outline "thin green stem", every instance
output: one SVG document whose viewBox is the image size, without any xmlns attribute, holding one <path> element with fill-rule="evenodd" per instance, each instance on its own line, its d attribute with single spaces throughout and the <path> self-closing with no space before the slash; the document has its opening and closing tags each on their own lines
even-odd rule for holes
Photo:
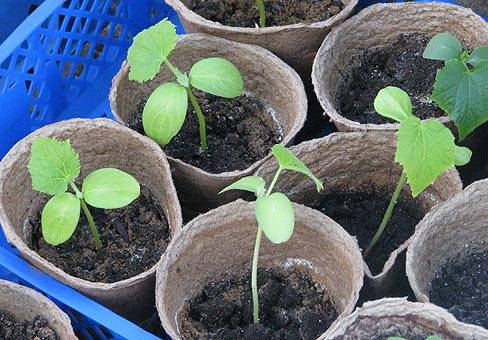
<svg viewBox="0 0 488 340">
<path fill-rule="evenodd" d="M 260 22 L 260 27 L 263 28 L 266 26 L 266 15 L 264 3 L 264 0 L 256 0 L 256 4 L 258 8 L 259 12 Z"/>
<path fill-rule="evenodd" d="M 397 202 L 402 189 L 405 185 L 407 179 L 405 171 L 404 173 L 403 171 L 395 190 L 388 207 L 386 211 L 382 221 L 377 231 L 369 245 L 363 255 L 364 258 L 366 258 L 374 247 L 381 237 L 388 223 L 391 218 L 394 208 Z"/>
<path fill-rule="evenodd" d="M 195 110 L 198 120 L 199 124 L 200 139 L 201 145 L 201 150 L 202 152 L 206 152 L 208 150 L 206 134 L 206 125 L 205 118 L 203 114 L 202 110 L 191 88 L 189 87 L 188 86 L 187 91 L 190 101 L 192 105 Z"/>
<path fill-rule="evenodd" d="M 269 196 L 274 188 L 275 184 L 276 184 L 279 177 L 282 171 L 282 169 L 283 168 L 279 167 L 266 193 L 266 196 Z"/>
<path fill-rule="evenodd" d="M 164 62 L 166 66 L 167 66 L 177 79 L 178 83 L 186 88 L 187 88 L 190 86 L 188 76 L 184 74 L 175 66 L 168 60 L 164 58 Z"/>
<path fill-rule="evenodd" d="M 262 228 L 258 227 L 255 244 L 253 258 L 252 267 L 251 284 L 253 304 L 253 319 L 254 323 L 259 323 L 259 302 L 257 282 L 257 278 L 258 264 L 260 247 L 262 236 Z"/>
<path fill-rule="evenodd" d="M 82 194 L 76 186 L 76 184 L 71 180 L 70 179 L 69 184 L 70 186 L 73 190 L 78 198 L 79 198 L 82 209 L 87 219 L 91 233 L 94 239 L 96 249 L 98 250 L 101 249 L 102 245 L 99 232 L 98 231 L 93 218 L 92 214 L 91 214 L 87 205 L 83 198 Z"/>
</svg>

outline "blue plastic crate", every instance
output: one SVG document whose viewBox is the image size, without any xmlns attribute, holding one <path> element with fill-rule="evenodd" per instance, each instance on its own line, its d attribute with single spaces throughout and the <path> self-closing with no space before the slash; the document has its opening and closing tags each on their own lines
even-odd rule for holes
<svg viewBox="0 0 488 340">
<path fill-rule="evenodd" d="M 179 33 L 183 33 L 176 14 L 161 0 L 6 0 L 0 8 L 2 23 L 0 31 L 0 88 L 0 159 L 20 139 L 40 127 L 53 122 L 76 117 L 111 117 L 108 96 L 112 79 L 126 57 L 133 35 L 168 16 L 177 25 Z M 70 317 L 77 334 L 87 339 L 154 339 L 158 338 L 81 294 L 34 268 L 18 256 L 17 250 L 10 246 L 0 229 L 0 278 L 30 286 L 53 299 Z"/>
</svg>

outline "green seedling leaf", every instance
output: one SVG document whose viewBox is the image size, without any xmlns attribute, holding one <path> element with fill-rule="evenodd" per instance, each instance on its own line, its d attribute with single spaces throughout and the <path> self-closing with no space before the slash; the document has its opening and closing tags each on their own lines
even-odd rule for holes
<svg viewBox="0 0 488 340">
<path fill-rule="evenodd" d="M 468 134 L 488 120 L 488 62 L 484 62 L 480 64 L 472 70 L 468 70 L 463 62 L 456 60 L 451 60 L 446 62 L 445 67 L 438 71 L 434 88 L 432 99 L 449 115 L 450 119 L 454 121 L 459 131 L 460 139 L 464 139 Z"/>
<path fill-rule="evenodd" d="M 55 246 L 65 242 L 72 236 L 77 226 L 80 216 L 80 200 L 74 195 L 70 193 L 62 193 L 52 197 L 44 207 L 41 216 L 41 221 L 43 238 L 48 243 Z"/>
<path fill-rule="evenodd" d="M 437 177 L 444 173 L 448 169 L 454 166 L 454 154 L 455 148 L 454 137 L 449 129 L 437 120 L 431 120 L 423 122 L 416 117 L 410 117 L 402 122 L 398 135 L 398 143 L 396 157 L 396 161 L 402 165 L 407 176 L 407 180 L 411 188 L 412 194 L 415 197 L 433 183 Z"/>
<path fill-rule="evenodd" d="M 454 150 L 455 160 L 455 165 L 458 166 L 463 166 L 469 163 L 471 159 L 472 155 L 472 152 L 469 148 L 465 147 L 460 147 L 456 145 L 455 146 Z"/>
<path fill-rule="evenodd" d="M 115 209 L 125 207 L 139 197 L 140 193 L 140 188 L 139 184 L 135 178 L 129 174 L 120 170 L 113 168 L 102 168 L 94 171 L 84 178 L 82 189 L 83 196 L 86 202 L 93 207 L 105 209 Z"/>
<path fill-rule="evenodd" d="M 443 338 L 437 335 L 432 335 L 428 337 L 427 336 L 426 340 L 443 340 Z"/>
<path fill-rule="evenodd" d="M 145 134 L 159 144 L 166 145 L 176 136 L 181 129 L 185 120 L 188 106 L 188 97 L 187 90 L 181 85 L 174 83 L 165 83 L 154 90 L 154 91 L 148 99 L 144 108 L 142 118 Z"/>
<path fill-rule="evenodd" d="M 267 238 L 273 243 L 278 244 L 286 242 L 291 238 L 294 228 L 294 209 L 292 204 L 288 197 L 282 193 L 277 192 L 265 197 L 258 197 L 256 204 L 256 216 L 259 226 L 263 231 Z"/>
<path fill-rule="evenodd" d="M 389 118 L 401 123 L 408 118 L 412 116 L 412 104 L 409 95 L 404 91 L 397 87 L 389 86 L 379 91 L 377 96 L 374 101 L 374 107 L 377 112 L 384 117 Z"/>
<path fill-rule="evenodd" d="M 484 62 L 488 61 L 488 47 L 480 47 L 474 49 L 467 61 L 470 64 L 475 67 Z"/>
<path fill-rule="evenodd" d="M 236 66 L 226 59 L 215 57 L 203 59 L 193 65 L 189 73 L 189 77 L 191 85 L 196 88 L 205 92 L 218 96 L 226 98 L 232 98 L 240 96 L 242 94 L 244 86 L 243 80 L 239 71 Z"/>
<path fill-rule="evenodd" d="M 427 59 L 446 61 L 456 59 L 460 57 L 463 51 L 462 43 L 453 35 L 449 33 L 439 33 L 434 36 L 430 41 L 427 46 L 422 56 Z"/>
<path fill-rule="evenodd" d="M 128 62 L 130 66 L 129 79 L 141 82 L 152 79 L 159 71 L 162 63 L 166 59 L 176 46 L 177 40 L 176 27 L 169 21 L 165 19 L 157 24 L 139 33 L 134 37 L 133 42 L 128 52 Z"/>
<path fill-rule="evenodd" d="M 69 181 L 79 176 L 80 172 L 80 164 L 78 155 L 72 148 L 69 140 L 63 141 L 57 141 L 56 139 L 47 137 L 40 137 L 33 141 L 31 149 L 31 158 L 28 165 L 28 168 L 31 175 L 33 189 L 47 194 L 56 195 L 63 193 L 67 190 Z"/>
<path fill-rule="evenodd" d="M 264 179 L 258 176 L 249 176 L 241 179 L 223 189 L 219 194 L 223 193 L 230 190 L 241 190 L 248 191 L 254 193 L 257 197 L 262 196 L 265 192 L 265 183 Z"/>
<path fill-rule="evenodd" d="M 405 338 L 401 337 L 393 336 L 395 337 L 388 337 L 388 340 L 406 340 Z"/>
<path fill-rule="evenodd" d="M 316 183 L 317 192 L 323 190 L 323 186 L 322 181 L 317 178 L 308 168 L 304 163 L 300 160 L 289 150 L 281 144 L 273 145 L 272 153 L 277 160 L 281 169 L 286 170 L 291 170 L 296 171 L 305 175 L 312 179 Z"/>
</svg>

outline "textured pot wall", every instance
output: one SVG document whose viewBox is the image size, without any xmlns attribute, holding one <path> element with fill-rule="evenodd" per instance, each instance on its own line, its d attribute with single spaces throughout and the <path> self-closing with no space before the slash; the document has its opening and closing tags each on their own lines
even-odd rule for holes
<svg viewBox="0 0 488 340">
<path fill-rule="evenodd" d="M 440 336 L 444 339 L 457 340 L 467 340 L 484 339 L 488 338 L 488 332 L 480 327 L 468 325 L 461 323 L 443 309 L 431 304 L 407 302 L 406 299 L 397 298 L 368 302 L 348 317 L 329 330 L 324 338 L 330 340 L 369 340 L 382 333 L 392 331 L 392 335 L 399 329 L 409 330 L 408 331 Z"/>
<path fill-rule="evenodd" d="M 338 14 L 326 21 L 309 24 L 297 24 L 278 27 L 256 28 L 244 28 L 227 26 L 205 19 L 189 9 L 186 5 L 188 1 L 172 0 L 167 0 L 167 3 L 176 10 L 184 27 L 187 32 L 196 33 L 204 33 L 220 37 L 239 42 L 253 44 L 261 46 L 269 50 L 274 53 L 299 72 L 302 76 L 308 80 L 313 60 L 324 38 L 330 31 L 334 27 L 349 17 L 356 7 L 358 0 L 344 0 L 345 8 Z"/>
<path fill-rule="evenodd" d="M 173 235 L 180 230 L 182 224 L 181 211 L 174 186 L 172 182 L 169 166 L 163 152 L 156 144 L 127 128 L 107 119 L 74 119 L 50 125 L 40 129 L 20 141 L 5 157 L 0 164 L 0 221 L 8 241 L 18 248 L 24 258 L 41 270 L 70 286 L 125 315 L 133 315 L 133 310 L 144 305 L 150 305 L 154 298 L 152 292 L 155 281 L 155 266 L 145 272 L 126 280 L 113 283 L 94 283 L 71 276 L 44 259 L 26 245 L 30 238 L 29 231 L 24 229 L 24 224 L 32 209 L 41 209 L 48 197 L 33 190 L 27 166 L 31 153 L 31 144 L 34 139 L 43 136 L 53 137 L 59 140 L 69 139 L 74 149 L 79 153 L 81 166 L 81 178 L 94 170 L 104 167 L 114 167 L 132 174 L 140 183 L 147 186 L 155 198 L 161 205 Z"/>
<path fill-rule="evenodd" d="M 255 218 L 255 204 L 239 200 L 211 211 L 194 219 L 184 229 L 172 242 L 158 268 L 156 293 L 157 307 L 164 328 L 173 339 L 180 339 L 177 323 L 177 316 L 187 302 L 200 293 L 206 285 L 224 278 L 229 274 L 240 274 L 251 269 L 251 260 L 257 229 Z M 363 270 L 361 256 L 356 242 L 339 226 L 324 215 L 307 207 L 295 205 L 296 222 L 294 235 L 286 244 L 273 245 L 263 237 L 260 252 L 259 267 L 285 267 L 294 265 L 306 271 L 319 283 L 325 284 L 337 305 L 340 319 L 349 314 L 355 306 L 363 278 Z"/>
<path fill-rule="evenodd" d="M 429 302 L 428 288 L 437 271 L 451 258 L 460 253 L 469 254 L 468 252 L 488 250 L 488 179 L 474 183 L 450 200 L 430 212 L 418 226 L 418 230 L 407 253 L 407 274 L 411 285 L 418 300 L 424 302 Z"/>
<path fill-rule="evenodd" d="M 393 132 L 371 132 L 335 133 L 324 138 L 310 141 L 291 148 L 292 152 L 307 165 L 314 174 L 324 182 L 325 192 L 335 189 L 346 189 L 351 190 L 370 186 L 391 188 L 392 193 L 401 175 L 401 167 L 394 162 L 396 146 L 396 138 Z M 401 261 L 397 263 L 397 258 L 404 253 L 410 241 L 408 240 L 391 254 L 380 274 L 373 276 L 364 262 L 367 281 L 373 295 L 382 296 L 391 288 L 400 277 L 405 275 L 405 268 L 400 266 Z M 456 170 L 452 169 L 442 176 L 432 185 L 418 197 L 417 201 L 426 212 L 439 203 L 453 196 L 461 190 L 462 185 Z M 318 195 L 314 183 L 306 177 L 301 174 L 293 172 L 284 172 L 275 189 L 287 193 L 294 202 L 305 204 L 310 198 Z M 277 164 L 274 159 L 270 159 L 257 170 L 257 175 L 263 176 L 268 184 L 277 168 Z M 411 195 L 407 185 L 401 195 Z"/>
<path fill-rule="evenodd" d="M 325 112 L 340 131 L 381 130 L 395 130 L 399 129 L 399 124 L 363 124 L 347 119 L 338 112 L 336 104 L 336 98 L 345 75 L 358 65 L 361 55 L 367 50 L 388 48 L 402 34 L 421 33 L 430 37 L 441 32 L 449 32 L 455 35 L 464 42 L 465 46 L 469 48 L 488 45 L 488 24 L 480 17 L 470 10 L 457 6 L 437 2 L 428 3 L 376 4 L 365 9 L 333 30 L 324 41 L 315 59 L 312 74 L 312 79 L 317 96 Z M 444 123 L 448 121 L 447 117 L 443 119 Z"/>
<path fill-rule="evenodd" d="M 51 301 L 43 295 L 31 289 L 8 281 L 0 280 L 0 311 L 8 313 L 18 321 L 32 320 L 39 315 L 48 321 L 49 326 L 55 331 L 60 340 L 72 340 L 77 339 L 73 331 L 70 320 L 67 315 L 63 312 Z"/>
<path fill-rule="evenodd" d="M 188 72 L 194 63 L 204 58 L 215 56 L 225 57 L 235 64 L 239 69 L 244 78 L 245 90 L 252 93 L 276 110 L 276 118 L 283 130 L 283 144 L 290 144 L 305 122 L 307 111 L 307 99 L 302 81 L 294 71 L 271 53 L 257 46 L 237 43 L 218 38 L 200 34 L 189 34 L 179 38 L 177 47 L 172 53 L 170 59 L 182 72 Z M 168 156 L 179 196 L 184 206 L 193 207 L 197 210 L 205 210 L 233 200 L 237 197 L 237 193 L 217 194 L 225 187 L 240 178 L 253 172 L 264 160 L 259 160 L 247 169 L 219 174 L 212 174 Z M 137 112 L 137 106 L 149 97 L 153 90 L 162 83 L 173 79 L 170 71 L 163 67 L 155 79 L 142 84 L 128 79 L 129 67 L 125 62 L 121 69 L 114 79 L 110 95 L 111 107 L 118 121 L 125 124 L 131 115 Z"/>
</svg>

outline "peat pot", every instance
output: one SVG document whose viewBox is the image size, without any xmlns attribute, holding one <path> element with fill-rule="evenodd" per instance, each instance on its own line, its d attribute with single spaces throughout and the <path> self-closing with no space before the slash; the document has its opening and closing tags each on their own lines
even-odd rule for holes
<svg viewBox="0 0 488 340">
<path fill-rule="evenodd" d="M 202 337 L 193 326 L 186 324 L 188 303 L 204 292 L 208 295 L 212 294 L 213 287 L 221 287 L 226 285 L 218 283 L 228 278 L 242 273 L 249 275 L 251 268 L 251 261 L 257 230 L 254 203 L 239 200 L 201 215 L 189 223 L 173 241 L 158 267 L 156 297 L 158 311 L 164 328 L 173 339 L 192 339 Z M 356 242 L 340 226 L 324 215 L 304 206 L 295 204 L 295 231 L 291 239 L 285 244 L 273 245 L 263 237 L 260 250 L 259 269 L 291 271 L 297 275 L 302 272 L 315 283 L 313 287 L 321 287 L 327 292 L 336 312 L 334 319 L 328 322 L 333 323 L 349 314 L 356 304 L 363 280 L 363 272 L 361 256 Z M 260 301 L 264 304 L 278 289 L 268 281 L 266 285 L 259 288 Z M 219 319 L 229 317 L 224 305 L 217 309 L 209 309 L 205 317 L 215 316 Z M 232 300 L 232 296 L 240 296 L 231 286 L 230 290 L 217 296 Z M 235 317 L 252 312 L 249 298 L 242 303 L 248 303 L 248 308 Z M 292 315 L 284 308 L 279 315 Z M 262 283 L 260 277 L 267 277 L 263 274 L 258 274 L 258 286 Z M 282 305 L 278 302 L 271 307 L 277 307 Z M 312 318 L 305 318 L 304 325 Z M 262 310 L 260 315 L 267 314 Z"/>
<path fill-rule="evenodd" d="M 276 190 L 286 193 L 292 201 L 309 206 L 322 212 L 334 220 L 357 238 L 360 248 L 365 249 L 379 226 L 401 174 L 401 167 L 394 162 L 396 146 L 396 138 L 393 132 L 333 133 L 325 138 L 305 142 L 291 149 L 324 184 L 324 190 L 319 195 L 313 182 L 301 174 L 293 172 L 284 172 L 276 186 Z M 405 252 L 415 231 L 415 226 L 431 208 L 458 193 L 462 187 L 457 171 L 453 169 L 448 171 L 414 200 L 411 196 L 409 187 L 405 186 L 386 230 L 380 241 L 363 263 L 366 277 L 366 290 L 371 297 L 383 297 L 394 288 L 398 288 L 402 284 L 408 285 L 405 275 Z M 273 158 L 258 169 L 257 175 L 262 176 L 268 184 L 278 166 Z"/>
<path fill-rule="evenodd" d="M 72 340 L 77 339 L 73 331 L 70 320 L 67 315 L 45 296 L 29 288 L 10 282 L 4 280 L 0 280 L 0 313 L 6 313 L 17 322 L 32 322 L 37 325 L 42 324 L 47 320 L 47 324 L 49 335 L 53 330 L 57 339 L 64 340 Z M 26 333 L 21 335 L 27 336 Z M 39 317 L 43 319 L 41 322 Z M 48 334 L 42 333 L 46 336 Z"/>
<path fill-rule="evenodd" d="M 134 317 L 141 315 L 138 309 L 147 311 L 147 307 L 154 304 L 155 269 L 159 258 L 157 254 L 152 258 L 149 250 L 151 244 L 159 245 L 169 243 L 169 239 L 181 229 L 182 222 L 181 211 L 171 176 L 169 165 L 164 154 L 156 144 L 131 130 L 107 119 L 73 119 L 43 127 L 18 142 L 3 159 L 0 165 L 0 222 L 7 238 L 20 252 L 21 256 L 42 271 L 125 316 Z M 31 178 L 27 166 L 30 158 L 32 141 L 40 137 L 51 137 L 60 140 L 68 139 L 80 158 L 81 170 L 80 178 L 99 168 L 117 168 L 134 176 L 141 185 L 141 196 L 126 208 L 111 210 L 90 208 L 102 238 L 102 248 L 96 251 L 86 223 L 80 222 L 72 239 L 64 244 L 54 247 L 44 242 L 40 233 L 40 212 L 49 197 L 32 189 Z M 125 279 L 118 279 L 118 270 L 125 275 Z M 99 271 L 103 282 L 96 282 Z M 155 206 L 154 210 L 147 210 L 149 206 Z M 124 271 L 133 268 L 137 272 Z M 145 258 L 153 262 L 144 262 Z M 160 234 L 166 235 L 162 240 Z"/>
<path fill-rule="evenodd" d="M 208 120 L 209 157 L 207 166 L 214 166 L 224 160 L 226 154 L 231 154 L 237 150 L 245 138 L 252 136 L 266 124 L 272 124 L 280 137 L 278 141 L 286 145 L 290 144 L 303 125 L 307 115 L 307 100 L 303 84 L 296 72 L 275 56 L 261 47 L 238 43 L 202 34 L 189 34 L 179 38 L 176 49 L 172 53 L 169 59 L 183 72 L 188 72 L 194 63 L 204 58 L 218 56 L 226 58 L 237 66 L 244 78 L 244 91 L 258 99 L 268 108 L 261 122 L 250 126 L 252 120 L 243 122 L 240 131 L 226 135 L 225 143 L 237 142 L 233 150 L 212 151 L 212 129 Z M 192 165 L 192 160 L 183 161 L 172 157 L 166 149 L 172 146 L 171 142 L 165 149 L 169 160 L 177 190 L 183 207 L 190 208 L 196 211 L 206 211 L 221 204 L 229 202 L 237 198 L 237 193 L 217 194 L 225 187 L 242 177 L 253 173 L 268 156 L 272 143 L 264 149 L 262 156 L 251 164 L 244 165 L 241 169 L 230 169 L 217 173 Z M 119 122 L 131 126 L 135 116 L 141 112 L 141 107 L 156 87 L 174 78 L 164 66 L 154 80 L 142 84 L 128 79 L 129 65 L 125 63 L 114 79 L 110 95 L 112 111 Z M 268 137 L 258 136 L 249 148 L 257 147 L 268 140 Z M 188 113 L 186 120 L 193 118 L 194 112 Z M 176 145 L 188 142 L 184 140 L 177 143 L 173 141 Z M 206 113 L 206 120 L 210 115 Z M 239 113 L 236 119 L 243 114 Z"/>
<path fill-rule="evenodd" d="M 228 39 L 234 41 L 258 45 L 267 49 L 274 53 L 308 79 L 310 76 L 310 70 L 316 53 L 325 36 L 329 33 L 331 29 L 339 24 L 349 17 L 353 12 L 359 0 L 343 0 L 344 8 L 337 14 L 324 21 L 308 23 L 299 23 L 283 26 L 275 26 L 262 28 L 254 27 L 239 27 L 227 26 L 221 23 L 205 19 L 190 9 L 189 6 L 192 0 L 168 0 L 167 3 L 177 12 L 184 27 L 187 32 L 204 33 Z M 254 7 L 255 2 L 250 4 Z"/>
</svg>

